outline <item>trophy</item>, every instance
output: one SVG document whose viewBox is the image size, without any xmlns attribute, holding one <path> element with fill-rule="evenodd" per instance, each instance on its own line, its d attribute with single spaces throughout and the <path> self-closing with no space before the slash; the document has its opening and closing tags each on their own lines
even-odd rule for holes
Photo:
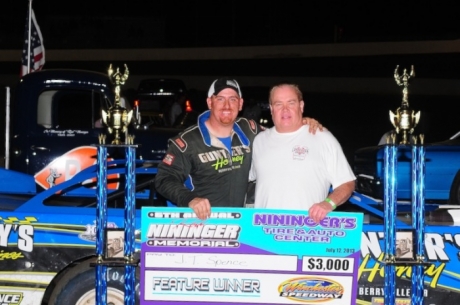
<svg viewBox="0 0 460 305">
<path fill-rule="evenodd" d="M 389 113 L 391 122 L 396 130 L 396 134 L 401 134 L 402 136 L 400 144 L 410 144 L 409 136 L 413 133 L 415 127 L 418 123 L 420 118 L 420 110 L 416 114 L 414 110 L 410 109 L 408 101 L 408 90 L 409 82 L 411 78 L 415 77 L 414 68 L 412 64 L 410 74 L 408 74 L 406 69 L 403 70 L 403 74 L 401 76 L 398 71 L 399 65 L 397 65 L 394 73 L 394 77 L 396 82 L 398 86 L 403 86 L 403 97 L 401 105 L 396 111 L 396 114 L 390 110 Z"/>
<path fill-rule="evenodd" d="M 127 128 L 131 121 L 133 116 L 133 110 L 128 111 L 121 103 L 120 90 L 121 85 L 124 85 L 129 76 L 129 72 L 126 63 L 124 73 L 121 73 L 117 67 L 115 74 L 111 63 L 108 70 L 108 75 L 111 81 L 115 86 L 115 103 L 107 111 L 103 109 L 102 112 L 102 120 L 107 126 L 109 134 L 114 134 L 114 138 L 110 144 L 124 144 L 121 140 L 121 133 L 125 134 L 125 144 L 133 144 L 133 137 L 126 134 Z M 105 144 L 105 135 L 99 137 L 100 144 Z"/>
</svg>

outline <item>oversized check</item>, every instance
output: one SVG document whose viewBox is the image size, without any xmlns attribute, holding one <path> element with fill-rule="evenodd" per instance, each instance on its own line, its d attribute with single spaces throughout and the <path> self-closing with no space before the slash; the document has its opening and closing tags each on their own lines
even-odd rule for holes
<svg viewBox="0 0 460 305">
<path fill-rule="evenodd" d="M 357 282 L 363 221 L 363 213 L 331 212 L 319 225 L 310 219 L 306 211 L 257 209 L 214 208 L 211 217 L 205 221 L 199 220 L 189 208 L 152 208 L 146 207 L 142 209 L 141 228 L 141 304 L 147 305 L 160 304 L 168 305 L 191 304 L 314 304 L 343 305 L 356 304 Z"/>
</svg>

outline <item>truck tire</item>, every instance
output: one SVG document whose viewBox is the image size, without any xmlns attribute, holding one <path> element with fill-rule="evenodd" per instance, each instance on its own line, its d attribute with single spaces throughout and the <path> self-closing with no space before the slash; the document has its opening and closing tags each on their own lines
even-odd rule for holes
<svg viewBox="0 0 460 305">
<path fill-rule="evenodd" d="M 68 280 L 68 282 L 63 285 L 63 287 L 57 295 L 55 305 L 79 305 L 96 304 L 95 273 L 95 269 L 91 268 Z M 124 305 L 124 268 L 108 268 L 107 285 L 107 305 Z M 136 273 L 135 304 L 139 304 L 139 284 L 138 273 Z"/>
<path fill-rule="evenodd" d="M 458 171 L 453 181 L 450 192 L 449 197 L 449 204 L 456 205 L 460 205 L 460 171 Z"/>
</svg>

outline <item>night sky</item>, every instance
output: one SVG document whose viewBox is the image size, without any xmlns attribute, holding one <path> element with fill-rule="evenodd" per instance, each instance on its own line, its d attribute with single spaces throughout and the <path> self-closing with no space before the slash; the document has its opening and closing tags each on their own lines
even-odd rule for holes
<svg viewBox="0 0 460 305">
<path fill-rule="evenodd" d="M 224 1 L 213 1 L 141 0 L 119 1 L 102 0 L 90 1 L 84 0 L 76 2 L 49 0 L 33 0 L 33 7 L 37 20 L 44 35 L 47 47 L 53 49 L 103 47 L 112 48 L 124 42 L 126 48 L 161 47 L 191 47 L 292 44 L 342 42 L 400 41 L 460 39 L 460 23 L 458 19 L 459 14 L 452 1 L 327 1 L 302 1 L 286 0 L 274 3 L 236 0 Z M 0 13 L 0 44 L 3 49 L 21 48 L 28 2 L 24 0 L 16 0 L 11 2 Z M 103 39 L 109 32 L 118 39 Z"/>
</svg>

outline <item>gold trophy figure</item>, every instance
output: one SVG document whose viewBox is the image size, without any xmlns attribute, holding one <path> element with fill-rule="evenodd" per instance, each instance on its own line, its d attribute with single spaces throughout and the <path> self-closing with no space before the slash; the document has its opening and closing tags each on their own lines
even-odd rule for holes
<svg viewBox="0 0 460 305">
<path fill-rule="evenodd" d="M 128 111 L 122 104 L 121 106 L 120 88 L 127 80 L 129 75 L 129 71 L 126 64 L 124 73 L 121 73 L 117 67 L 115 74 L 111 64 L 110 65 L 108 71 L 108 75 L 112 82 L 115 86 L 115 104 L 106 111 L 102 109 L 102 117 L 103 121 L 108 127 L 108 131 L 110 134 L 114 133 L 114 138 L 111 144 L 123 144 L 121 140 L 121 133 L 126 133 L 128 125 L 129 125 L 132 119 L 133 114 L 133 110 Z M 126 135 L 125 138 L 125 144 L 133 144 L 133 137 Z M 105 142 L 105 137 L 100 137 L 100 142 Z"/>
<path fill-rule="evenodd" d="M 389 113 L 391 122 L 395 128 L 397 134 L 402 134 L 402 138 L 400 144 L 410 144 L 409 135 L 413 133 L 415 127 L 418 123 L 420 119 L 420 110 L 416 114 L 415 111 L 409 108 L 408 97 L 408 90 L 409 82 L 411 78 L 415 77 L 414 68 L 412 64 L 410 74 L 408 74 L 406 69 L 403 70 L 403 74 L 399 75 L 398 69 L 400 65 L 397 65 L 394 73 L 394 77 L 396 82 L 398 86 L 403 86 L 403 97 L 401 105 L 396 111 L 396 114 L 390 110 Z"/>
</svg>

